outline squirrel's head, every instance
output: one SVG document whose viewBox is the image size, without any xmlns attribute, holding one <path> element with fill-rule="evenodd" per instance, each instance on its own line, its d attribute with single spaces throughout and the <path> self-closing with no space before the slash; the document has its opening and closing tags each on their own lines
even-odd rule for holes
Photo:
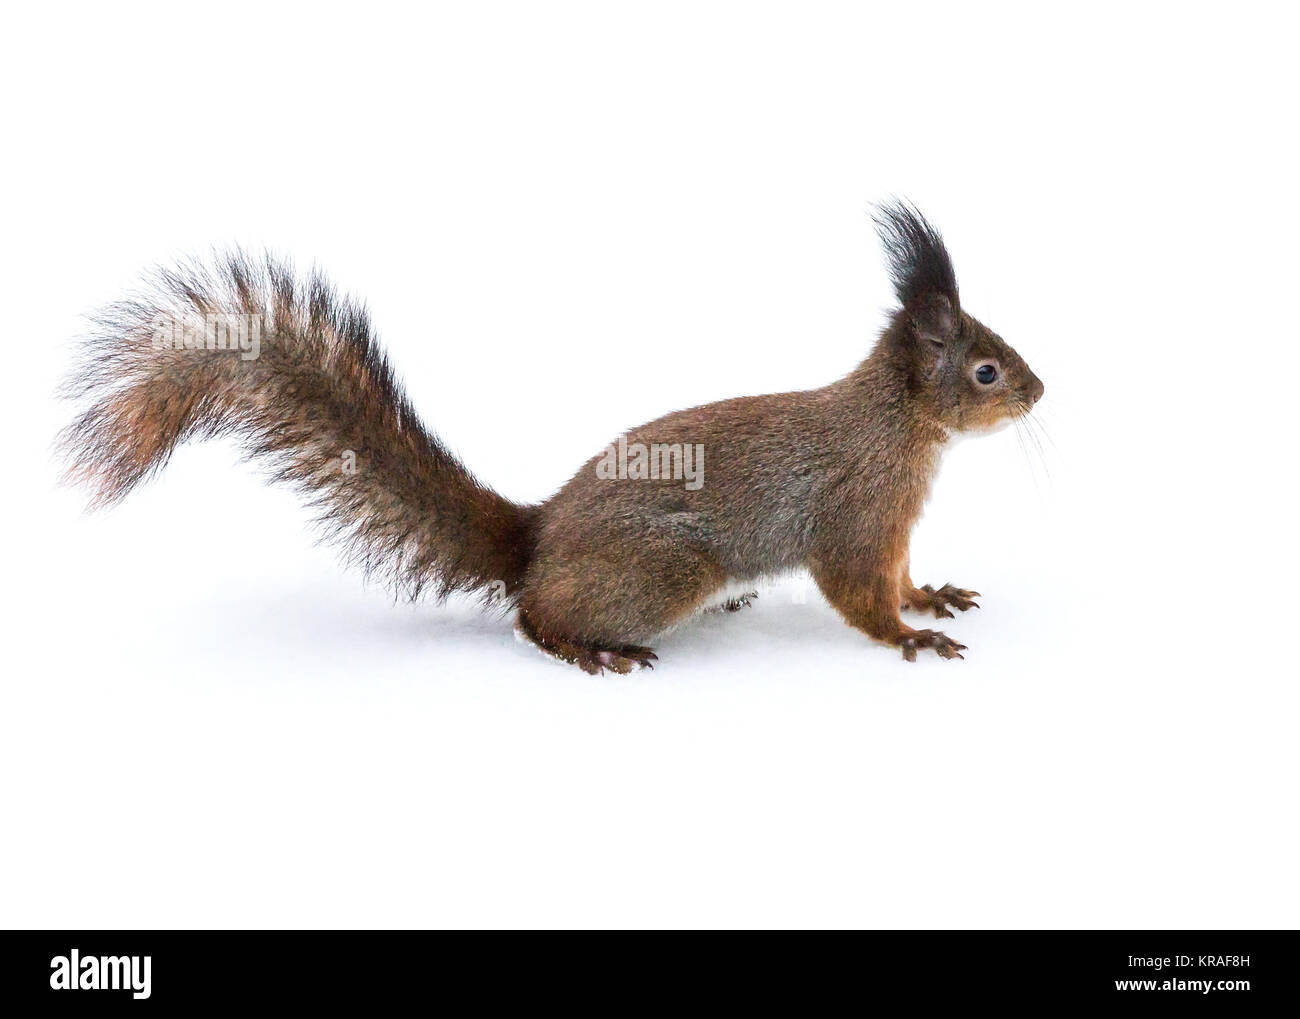
<svg viewBox="0 0 1300 1019">
<path fill-rule="evenodd" d="M 986 430 L 1028 412 L 1044 392 L 1044 386 L 1016 351 L 995 333 L 961 309 L 955 273 L 939 232 L 913 207 L 900 201 L 877 208 L 876 222 L 889 259 L 891 277 L 901 306 L 882 339 L 892 360 L 905 371 L 911 396 L 938 424 L 951 431 Z"/>
</svg>

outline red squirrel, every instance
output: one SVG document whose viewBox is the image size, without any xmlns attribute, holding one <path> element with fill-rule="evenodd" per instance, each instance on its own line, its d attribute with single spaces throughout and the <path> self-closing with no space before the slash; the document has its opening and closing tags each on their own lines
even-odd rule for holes
<svg viewBox="0 0 1300 1019">
<path fill-rule="evenodd" d="M 899 304 L 868 357 L 845 377 L 820 389 L 731 399 L 673 413 L 632 430 L 582 467 L 554 496 L 539 504 L 517 504 L 476 479 L 418 419 L 374 335 L 366 312 L 315 274 L 301 280 L 279 259 L 223 255 L 212 266 L 157 270 L 146 296 L 120 301 L 97 314 L 65 392 L 85 405 L 59 438 L 70 478 L 92 487 L 96 506 L 114 502 L 161 468 L 181 441 L 232 433 L 280 479 L 302 489 L 348 557 L 408 594 L 483 591 L 517 610 L 517 630 L 544 651 L 589 673 L 624 673 L 657 660 L 649 642 L 736 583 L 805 568 L 845 621 L 914 660 L 919 648 L 957 659 L 966 647 L 936 630 L 910 628 L 899 616 L 903 607 L 943 618 L 975 606 L 973 590 L 914 585 L 909 572 L 909 541 L 946 442 L 957 433 L 981 431 L 1029 413 L 1045 388 L 1016 351 L 961 308 L 954 268 L 940 235 L 913 206 L 897 201 L 879 208 L 876 217 Z"/>
</svg>

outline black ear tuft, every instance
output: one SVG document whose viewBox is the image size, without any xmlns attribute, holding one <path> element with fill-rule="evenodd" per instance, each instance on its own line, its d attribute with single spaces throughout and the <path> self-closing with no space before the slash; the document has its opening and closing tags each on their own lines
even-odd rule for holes
<svg viewBox="0 0 1300 1019">
<path fill-rule="evenodd" d="M 957 282 L 951 261 L 940 234 L 912 205 L 903 199 L 877 206 L 873 217 L 890 263 L 890 273 L 898 299 L 905 307 L 928 295 L 941 295 L 947 298 L 954 311 L 959 307 Z"/>
</svg>

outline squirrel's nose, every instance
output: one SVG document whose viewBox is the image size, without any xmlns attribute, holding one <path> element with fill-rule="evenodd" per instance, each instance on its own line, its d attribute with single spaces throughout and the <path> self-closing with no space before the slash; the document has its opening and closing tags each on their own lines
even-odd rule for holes
<svg viewBox="0 0 1300 1019">
<path fill-rule="evenodd" d="M 1044 384 L 1036 377 L 1034 376 L 1028 393 L 1031 405 L 1036 404 L 1043 395 L 1045 390 Z"/>
</svg>

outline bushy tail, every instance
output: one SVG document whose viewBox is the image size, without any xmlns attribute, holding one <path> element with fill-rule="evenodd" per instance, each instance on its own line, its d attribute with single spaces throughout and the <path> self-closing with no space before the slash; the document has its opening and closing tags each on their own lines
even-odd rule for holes
<svg viewBox="0 0 1300 1019">
<path fill-rule="evenodd" d="M 480 589 L 513 595 L 521 579 L 530 553 L 533 508 L 516 505 L 482 484 L 420 423 L 373 335 L 364 308 L 338 295 L 318 273 L 297 281 L 289 265 L 268 257 L 257 261 L 238 253 L 217 258 L 213 265 L 158 270 L 145 294 L 114 304 L 95 317 L 96 328 L 83 344 L 81 360 L 65 386 L 66 394 L 89 404 L 59 438 L 71 480 L 92 486 L 94 505 L 113 503 L 161 468 L 181 441 L 235 433 L 251 456 L 265 459 L 278 479 L 290 482 L 308 495 L 328 531 L 367 572 L 381 574 L 412 598 L 428 587 L 440 594 Z"/>
</svg>

